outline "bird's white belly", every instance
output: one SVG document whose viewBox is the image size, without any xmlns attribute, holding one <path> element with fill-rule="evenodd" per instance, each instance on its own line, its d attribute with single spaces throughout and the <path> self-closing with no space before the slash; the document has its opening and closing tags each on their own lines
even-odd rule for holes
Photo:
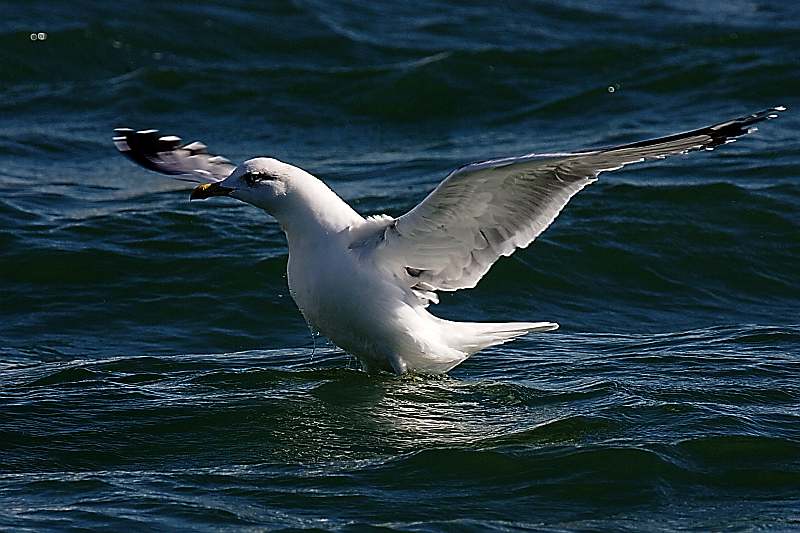
<svg viewBox="0 0 800 533">
<path fill-rule="evenodd" d="M 402 289 L 377 275 L 374 270 L 353 267 L 351 256 L 335 257 L 328 255 L 324 263 L 314 265 L 301 262 L 290 256 L 288 278 L 291 294 L 309 324 L 340 347 L 359 358 L 368 370 L 383 370 L 402 372 L 409 370 L 408 360 L 424 356 L 425 346 L 403 315 L 411 311 L 404 301 Z"/>
</svg>

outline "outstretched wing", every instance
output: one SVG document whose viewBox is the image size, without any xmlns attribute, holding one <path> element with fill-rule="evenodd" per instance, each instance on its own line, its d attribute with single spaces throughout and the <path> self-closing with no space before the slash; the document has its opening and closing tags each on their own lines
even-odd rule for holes
<svg viewBox="0 0 800 533">
<path fill-rule="evenodd" d="M 132 161 L 148 169 L 173 176 L 177 179 L 198 183 L 206 183 L 222 181 L 235 170 L 235 165 L 226 158 L 209 154 L 206 145 L 197 141 L 182 145 L 182 138 L 171 135 L 163 136 L 156 130 L 142 130 L 138 131 L 128 128 L 116 128 L 114 134 L 113 141 L 118 150 Z"/>
<path fill-rule="evenodd" d="M 474 287 L 500 256 L 508 256 L 518 248 L 526 247 L 549 226 L 572 197 L 596 179 L 599 173 L 618 169 L 628 164 L 714 147 L 734 141 L 738 137 L 753 131 L 752 125 L 775 116 L 786 108 L 777 107 L 715 125 L 641 142 L 576 153 L 532 155 L 493 160 L 467 165 L 452 172 L 420 204 L 404 215 L 386 223 L 376 236 L 374 252 L 406 278 L 410 286 L 420 298 L 436 302 L 435 290 L 450 291 Z"/>
</svg>

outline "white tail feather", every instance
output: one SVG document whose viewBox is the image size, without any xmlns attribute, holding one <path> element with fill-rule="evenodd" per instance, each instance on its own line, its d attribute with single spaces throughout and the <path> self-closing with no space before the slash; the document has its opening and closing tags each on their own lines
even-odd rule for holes
<svg viewBox="0 0 800 533">
<path fill-rule="evenodd" d="M 447 326 L 449 333 L 448 343 L 453 347 L 469 355 L 490 346 L 501 344 L 531 332 L 544 332 L 558 329 L 559 325 L 553 322 L 524 322 L 490 323 L 450 322 Z"/>
</svg>

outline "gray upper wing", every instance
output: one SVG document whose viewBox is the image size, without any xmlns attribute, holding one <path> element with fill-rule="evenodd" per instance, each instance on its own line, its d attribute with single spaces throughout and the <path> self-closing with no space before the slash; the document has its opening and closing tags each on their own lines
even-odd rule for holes
<svg viewBox="0 0 800 533">
<path fill-rule="evenodd" d="M 689 131 L 644 141 L 587 151 L 562 154 L 525 155 L 470 164 L 453 171 L 416 207 L 385 226 L 375 252 L 408 277 L 409 287 L 427 294 L 437 290 L 454 290 L 474 287 L 497 259 L 528 245 L 549 226 L 572 197 L 596 179 L 599 173 L 618 169 L 628 164 L 704 149 L 712 149 L 753 131 L 754 124 L 777 116 L 784 108 L 776 107 L 732 120 Z"/>
</svg>

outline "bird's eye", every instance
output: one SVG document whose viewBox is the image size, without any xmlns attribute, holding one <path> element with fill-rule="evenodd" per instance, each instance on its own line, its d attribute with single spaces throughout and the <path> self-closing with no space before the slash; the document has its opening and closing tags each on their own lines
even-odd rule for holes
<svg viewBox="0 0 800 533">
<path fill-rule="evenodd" d="M 254 174 L 250 173 L 243 174 L 243 178 L 247 185 L 251 187 L 253 186 L 260 181 L 260 177 Z"/>
</svg>

